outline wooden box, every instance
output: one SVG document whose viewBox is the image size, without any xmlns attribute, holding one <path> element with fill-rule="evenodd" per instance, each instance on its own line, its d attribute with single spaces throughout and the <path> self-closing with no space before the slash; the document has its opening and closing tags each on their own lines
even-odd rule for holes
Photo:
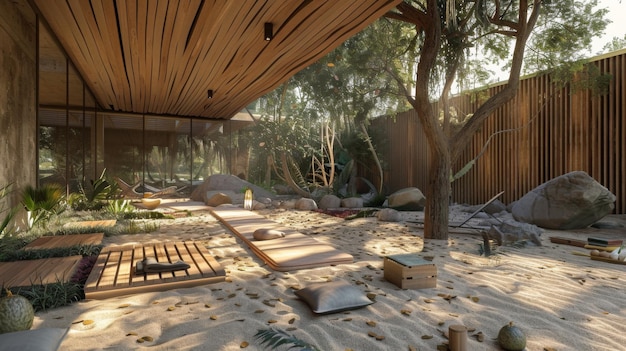
<svg viewBox="0 0 626 351">
<path fill-rule="evenodd" d="M 437 281 L 437 268 L 435 264 L 422 258 L 416 254 L 401 254 L 397 255 L 391 255 L 384 258 L 384 278 L 390 282 L 403 289 L 417 289 L 432 288 L 436 287 Z"/>
</svg>

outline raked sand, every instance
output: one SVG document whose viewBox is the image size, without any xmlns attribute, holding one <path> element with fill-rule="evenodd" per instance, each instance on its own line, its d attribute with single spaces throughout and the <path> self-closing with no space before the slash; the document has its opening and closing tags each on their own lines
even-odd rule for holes
<svg viewBox="0 0 626 351">
<path fill-rule="evenodd" d="M 414 222 L 423 220 L 423 212 L 402 212 L 402 222 L 380 222 L 373 217 L 348 220 L 308 211 L 284 210 L 257 211 L 270 219 L 346 251 L 354 256 L 354 264 L 300 270 L 286 273 L 271 270 L 208 212 L 199 210 L 189 217 L 160 221 L 160 231 L 149 234 L 127 235 L 104 238 L 106 246 L 138 242 L 194 240 L 202 242 L 228 273 L 225 282 L 193 288 L 147 293 L 102 300 L 86 300 L 64 307 L 37 313 L 33 328 L 54 327 L 70 328 L 60 350 L 129 350 L 146 348 L 156 350 L 266 350 L 254 336 L 257 331 L 271 327 L 283 330 L 324 350 L 434 350 L 448 339 L 443 335 L 450 325 L 461 324 L 469 328 L 468 350 L 500 350 L 495 339 L 500 328 L 511 320 L 527 334 L 527 350 L 625 350 L 626 344 L 626 265 L 590 260 L 584 248 L 550 243 L 549 236 L 557 236 L 583 239 L 595 235 L 626 237 L 626 229 L 599 230 L 591 228 L 577 231 L 545 231 L 541 238 L 543 246 L 499 247 L 497 256 L 485 257 L 477 254 L 482 238 L 471 231 L 451 233 L 449 241 L 423 240 L 423 230 Z M 314 315 L 306 304 L 294 295 L 294 290 L 314 282 L 345 280 L 376 299 L 374 304 L 357 310 L 327 315 Z M 386 255 L 417 252 L 433 258 L 438 270 L 437 287 L 418 290 L 402 290 L 384 279 L 383 259 Z M 610 220 L 626 224 L 626 216 L 612 216 Z M 463 218 L 467 213 L 453 213 L 452 217 Z M 480 332 L 485 336 L 482 342 L 476 337 Z"/>
</svg>

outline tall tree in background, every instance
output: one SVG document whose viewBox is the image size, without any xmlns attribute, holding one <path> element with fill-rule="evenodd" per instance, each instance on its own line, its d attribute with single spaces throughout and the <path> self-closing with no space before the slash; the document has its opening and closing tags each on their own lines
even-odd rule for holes
<svg viewBox="0 0 626 351">
<path fill-rule="evenodd" d="M 406 0 L 387 16 L 413 25 L 418 44 L 416 49 L 419 53 L 414 92 L 393 69 L 388 70 L 403 84 L 404 94 L 415 110 L 427 136 L 430 149 L 429 182 L 426 190 L 425 225 L 424 238 L 448 239 L 448 226 L 451 168 L 486 119 L 497 109 L 513 98 L 517 94 L 527 46 L 532 45 L 537 63 L 534 68 L 540 68 L 542 63 L 548 68 L 553 67 L 554 61 L 565 61 L 590 42 L 593 35 L 604 30 L 601 12 L 584 12 L 596 5 L 596 1 L 583 2 L 574 0 Z M 451 114 L 447 104 L 454 83 L 464 67 L 467 49 L 479 44 L 487 51 L 492 49 L 493 57 L 510 55 L 508 80 L 498 92 L 488 98 L 459 129 L 451 129 Z M 443 115 L 442 119 L 431 103 L 435 97 L 439 100 Z"/>
</svg>

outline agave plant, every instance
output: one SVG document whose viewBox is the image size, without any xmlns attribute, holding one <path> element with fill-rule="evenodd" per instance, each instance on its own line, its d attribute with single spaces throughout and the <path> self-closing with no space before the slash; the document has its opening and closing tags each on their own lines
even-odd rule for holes
<svg viewBox="0 0 626 351">
<path fill-rule="evenodd" d="M 288 350 L 299 348 L 302 351 L 320 351 L 320 349 L 281 330 L 277 329 L 270 328 L 263 330 L 258 330 L 256 334 L 255 333 L 255 338 L 261 340 L 260 344 L 262 345 L 267 344 L 266 347 L 271 347 L 272 350 L 276 349 L 280 346 L 285 345 L 293 345 L 288 348 Z"/>
</svg>

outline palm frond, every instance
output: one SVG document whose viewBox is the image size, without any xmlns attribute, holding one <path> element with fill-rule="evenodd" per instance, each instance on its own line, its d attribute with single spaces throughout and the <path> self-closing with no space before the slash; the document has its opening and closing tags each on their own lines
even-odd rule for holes
<svg viewBox="0 0 626 351">
<path fill-rule="evenodd" d="M 287 350 L 298 348 L 302 351 L 320 351 L 318 348 L 283 331 L 278 329 L 269 328 L 264 330 L 258 330 L 256 334 L 255 333 L 255 338 L 261 340 L 260 345 L 264 345 L 267 347 L 271 347 L 272 350 L 276 349 L 280 346 L 285 345 L 292 345 Z"/>
</svg>

